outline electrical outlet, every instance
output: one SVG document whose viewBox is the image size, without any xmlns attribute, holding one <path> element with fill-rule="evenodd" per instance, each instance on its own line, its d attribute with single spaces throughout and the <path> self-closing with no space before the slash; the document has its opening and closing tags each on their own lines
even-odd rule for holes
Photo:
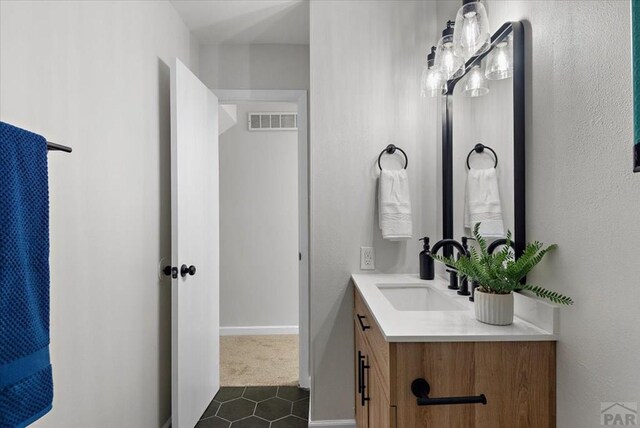
<svg viewBox="0 0 640 428">
<path fill-rule="evenodd" d="M 361 270 L 375 270 L 375 255 L 373 247 L 361 247 L 360 252 L 361 266 Z"/>
</svg>

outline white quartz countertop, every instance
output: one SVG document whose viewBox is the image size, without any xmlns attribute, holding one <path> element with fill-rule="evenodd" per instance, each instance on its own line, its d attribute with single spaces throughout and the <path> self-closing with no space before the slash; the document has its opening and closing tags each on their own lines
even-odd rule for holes
<svg viewBox="0 0 640 428">
<path fill-rule="evenodd" d="M 467 342 L 490 341 L 557 341 L 557 329 L 558 307 L 535 298 L 515 293 L 515 315 L 513 324 L 509 326 L 495 326 L 482 323 L 475 319 L 474 303 L 469 301 L 468 297 L 458 295 L 456 291 L 447 289 L 448 282 L 440 278 L 430 281 L 420 280 L 418 275 L 404 274 L 352 274 L 352 281 L 363 297 L 365 302 L 387 342 Z M 460 310 L 435 311 L 419 310 L 397 310 L 378 287 L 390 288 L 395 285 L 399 287 L 411 287 L 412 284 L 427 286 L 450 299 L 460 306 Z"/>
</svg>

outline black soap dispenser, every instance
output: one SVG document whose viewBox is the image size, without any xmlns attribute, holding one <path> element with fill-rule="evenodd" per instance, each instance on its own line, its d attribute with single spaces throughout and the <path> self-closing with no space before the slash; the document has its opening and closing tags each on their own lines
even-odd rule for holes
<svg viewBox="0 0 640 428">
<path fill-rule="evenodd" d="M 420 279 L 425 280 L 433 280 L 435 275 L 434 270 L 434 260 L 431 255 L 430 248 L 430 241 L 428 237 L 424 237 L 419 240 L 424 241 L 424 245 L 423 250 L 419 253 L 420 269 Z"/>
</svg>

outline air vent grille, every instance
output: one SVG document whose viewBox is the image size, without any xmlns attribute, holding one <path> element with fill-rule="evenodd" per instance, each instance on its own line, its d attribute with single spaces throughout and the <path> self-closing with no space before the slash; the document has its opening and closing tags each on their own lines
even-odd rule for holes
<svg viewBox="0 0 640 428">
<path fill-rule="evenodd" d="M 297 113 L 289 112 L 278 113 L 268 112 L 265 113 L 261 112 L 250 112 L 248 115 L 248 131 L 276 131 L 297 130 Z"/>
</svg>

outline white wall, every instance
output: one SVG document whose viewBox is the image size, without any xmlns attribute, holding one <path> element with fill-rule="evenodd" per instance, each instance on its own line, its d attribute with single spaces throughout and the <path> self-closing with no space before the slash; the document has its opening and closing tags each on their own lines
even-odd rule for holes
<svg viewBox="0 0 640 428">
<path fill-rule="evenodd" d="M 254 326 L 267 327 L 298 326 L 298 136 L 296 131 L 247 131 L 247 112 L 296 112 L 298 105 L 289 103 L 254 103 L 237 105 L 238 123 L 220 136 L 220 182 L 221 314 L 221 328 Z"/>
<path fill-rule="evenodd" d="M 170 155 L 169 66 L 175 55 L 189 65 L 194 47 L 188 30 L 168 2 L 151 1 L 105 2 L 53 2 L 1 1 L 0 6 L 0 119 L 44 135 L 51 141 L 74 147 L 71 154 L 49 153 L 51 230 L 51 347 L 55 389 L 53 410 L 33 426 L 50 427 L 160 427 L 170 416 L 170 282 L 158 279 L 157 266 L 160 257 L 170 255 Z"/>
<path fill-rule="evenodd" d="M 204 83 L 214 89 L 309 89 L 309 45 L 245 44 L 223 44 L 221 45 L 201 45 L 200 50 L 200 75 Z"/>
<path fill-rule="evenodd" d="M 435 5 L 427 2 L 365 1 L 313 1 L 311 5 L 310 37 L 311 81 L 310 113 L 311 137 L 311 284 L 312 420 L 354 419 L 352 289 L 349 278 L 351 273 L 359 271 L 359 246 L 374 246 L 376 253 L 376 266 L 380 272 L 416 272 L 418 268 L 419 237 L 426 235 L 434 236 L 437 207 L 435 175 L 435 131 L 428 128 L 426 120 L 427 102 L 419 98 L 419 79 L 435 14 Z M 408 153 L 415 239 L 407 242 L 390 242 L 382 240 L 377 221 L 376 188 L 378 154 L 388 143 L 396 143 Z M 390 168 L 394 160 L 386 159 Z"/>
<path fill-rule="evenodd" d="M 629 1 L 498 1 L 488 0 L 489 17 L 494 30 L 506 20 L 526 20 L 529 69 L 527 75 L 527 235 L 529 240 L 558 243 L 559 249 L 538 267 L 529 278 L 532 283 L 548 287 L 574 297 L 575 306 L 561 309 L 561 327 L 558 345 L 557 427 L 578 428 L 599 425 L 600 402 L 640 401 L 640 372 L 637 365 L 637 345 L 640 341 L 640 325 L 638 315 L 640 306 L 638 248 L 640 236 L 640 174 L 632 174 L 633 120 Z M 460 2 L 438 2 L 438 24 L 454 16 Z"/>
</svg>

